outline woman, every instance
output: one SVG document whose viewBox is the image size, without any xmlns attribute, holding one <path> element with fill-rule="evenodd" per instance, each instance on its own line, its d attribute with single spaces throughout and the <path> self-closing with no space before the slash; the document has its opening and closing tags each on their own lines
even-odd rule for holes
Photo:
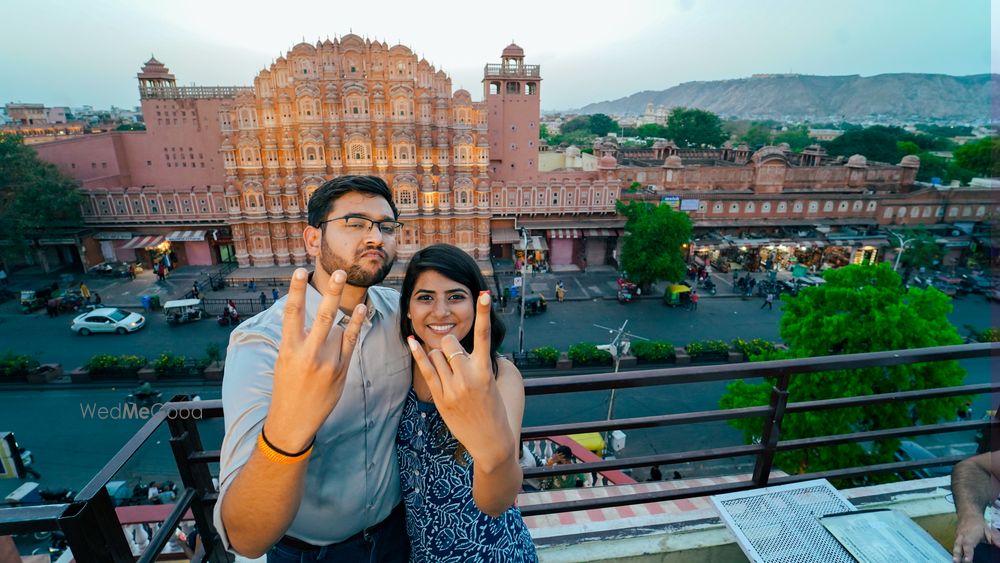
<svg viewBox="0 0 1000 563">
<path fill-rule="evenodd" d="M 533 544 L 515 501 L 522 479 L 518 445 L 524 404 L 523 380 L 516 366 L 496 354 L 506 330 L 493 311 L 485 280 L 470 255 L 451 245 L 437 244 L 417 252 L 410 261 L 401 290 L 401 331 L 414 357 L 413 387 L 407 398 L 397 436 L 397 456 L 406 512 L 407 530 L 412 546 L 411 561 L 538 561 Z"/>
</svg>

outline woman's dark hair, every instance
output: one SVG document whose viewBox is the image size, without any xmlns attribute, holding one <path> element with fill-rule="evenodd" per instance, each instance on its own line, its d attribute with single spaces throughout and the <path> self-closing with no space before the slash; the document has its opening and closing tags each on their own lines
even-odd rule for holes
<svg viewBox="0 0 1000 563">
<path fill-rule="evenodd" d="M 311 196 L 308 203 L 308 225 L 319 228 L 320 223 L 325 220 L 336 200 L 348 193 L 355 192 L 370 194 L 384 198 L 388 202 L 393 213 L 393 218 L 397 220 L 399 213 L 392 199 L 392 192 L 383 179 L 376 176 L 345 175 L 337 177 L 324 183 Z"/>
<path fill-rule="evenodd" d="M 488 290 L 487 283 L 475 261 L 464 251 L 454 246 L 446 244 L 434 244 L 423 249 L 414 254 L 408 265 L 401 289 L 400 312 L 401 333 L 404 340 L 411 335 L 419 340 L 407 315 L 411 297 L 420 274 L 426 271 L 434 271 L 469 288 L 474 299 L 478 298 L 480 292 Z M 490 352 L 495 373 L 497 373 L 497 351 L 505 336 L 506 328 L 491 306 L 490 313 L 491 339 Z M 460 342 L 467 352 L 472 352 L 474 345 L 474 327 Z"/>
</svg>

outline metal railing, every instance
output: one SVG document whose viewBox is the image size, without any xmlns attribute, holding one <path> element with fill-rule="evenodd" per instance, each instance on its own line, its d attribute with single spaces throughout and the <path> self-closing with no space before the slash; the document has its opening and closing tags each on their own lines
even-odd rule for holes
<svg viewBox="0 0 1000 563">
<path fill-rule="evenodd" d="M 1000 389 L 1000 382 L 802 402 L 789 402 L 788 387 L 792 377 L 823 371 L 867 368 L 999 356 L 1000 342 L 962 345 L 727 365 L 674 368 L 525 379 L 525 389 L 528 396 L 712 382 L 763 377 L 777 377 L 768 405 L 722 410 L 713 410 L 631 418 L 525 427 L 521 433 L 524 440 L 576 433 L 661 427 L 762 417 L 764 424 L 760 443 L 528 469 L 524 471 L 525 478 L 542 478 L 573 473 L 596 472 L 685 462 L 754 456 L 757 461 L 750 481 L 524 506 L 521 510 L 525 516 L 698 497 L 818 478 L 841 478 L 953 464 L 962 458 L 955 456 L 898 462 L 771 478 L 775 453 L 799 449 L 997 427 L 996 419 L 913 426 L 781 441 L 781 424 L 785 414 L 987 393 Z M 218 498 L 207 464 L 220 462 L 220 451 L 203 448 L 197 421 L 177 414 L 200 408 L 203 420 L 223 417 L 221 400 L 186 403 L 187 396 L 179 396 L 159 410 L 82 490 L 71 503 L 0 509 L 0 535 L 62 529 L 78 563 L 134 562 L 106 486 L 165 421 L 170 429 L 170 442 L 184 491 L 138 561 L 145 563 L 156 559 L 186 511 L 191 509 L 203 539 L 207 561 L 217 563 L 229 560 L 212 522 L 213 507 Z"/>
</svg>

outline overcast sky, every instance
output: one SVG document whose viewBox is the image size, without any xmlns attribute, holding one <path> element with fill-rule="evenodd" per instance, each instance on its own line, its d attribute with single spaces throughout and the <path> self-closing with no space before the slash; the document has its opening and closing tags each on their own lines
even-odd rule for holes
<svg viewBox="0 0 1000 563">
<path fill-rule="evenodd" d="M 309 42 L 350 33 L 408 46 L 452 77 L 454 89 L 467 88 L 475 99 L 482 99 L 482 65 L 499 61 L 500 51 L 513 40 L 525 49 L 527 63 L 542 65 L 542 109 L 569 109 L 646 90 L 662 90 L 687 81 L 739 78 L 756 73 L 794 73 L 832 75 L 913 72 L 964 75 L 992 72 L 998 72 L 1000 58 L 991 42 L 991 28 L 998 28 L 988 0 L 634 0 L 557 2 L 511 0 L 494 4 L 464 1 L 356 1 L 240 0 L 5 0 L 0 9 L 0 104 L 14 101 L 74 106 L 138 106 L 136 73 L 151 53 L 168 66 L 180 85 L 250 85 L 255 74 L 304 38 Z"/>
</svg>

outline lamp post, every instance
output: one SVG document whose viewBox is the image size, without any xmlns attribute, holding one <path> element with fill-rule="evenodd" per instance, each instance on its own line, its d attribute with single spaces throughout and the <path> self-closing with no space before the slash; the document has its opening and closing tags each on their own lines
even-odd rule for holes
<svg viewBox="0 0 1000 563">
<path fill-rule="evenodd" d="M 894 271 L 897 271 L 901 258 L 906 247 L 906 245 L 918 240 L 920 239 L 916 237 L 904 239 L 903 235 L 887 230 L 886 232 L 897 239 L 900 247 L 893 266 Z"/>
<path fill-rule="evenodd" d="M 525 277 L 526 267 L 524 266 L 527 262 L 527 230 L 524 226 L 519 228 L 521 236 L 524 259 L 522 263 L 522 269 L 520 273 L 521 279 L 521 285 L 520 289 L 521 297 L 520 315 L 519 336 L 519 353 L 524 355 L 524 325 L 525 307 L 526 285 L 526 281 Z"/>
</svg>

